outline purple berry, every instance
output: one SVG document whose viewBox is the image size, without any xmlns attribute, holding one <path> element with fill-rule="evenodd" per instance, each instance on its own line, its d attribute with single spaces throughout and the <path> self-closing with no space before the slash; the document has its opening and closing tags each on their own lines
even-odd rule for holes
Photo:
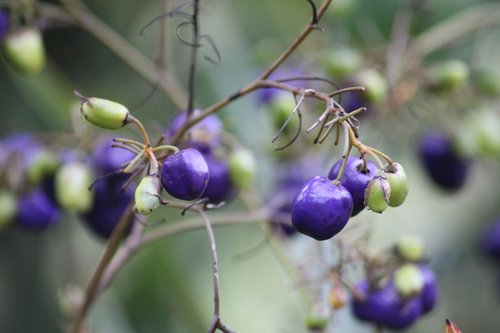
<svg viewBox="0 0 500 333">
<path fill-rule="evenodd" d="M 365 191 L 371 179 L 376 175 L 378 168 L 373 162 L 367 161 L 365 170 L 362 170 L 363 164 L 363 160 L 349 155 L 343 176 L 341 180 L 342 185 L 350 192 L 353 200 L 353 207 L 352 216 L 355 216 L 365 208 Z M 328 178 L 332 180 L 336 179 L 340 171 L 342 165 L 343 159 L 341 159 L 334 164 L 329 173 Z"/>
<path fill-rule="evenodd" d="M 500 220 L 496 220 L 494 224 L 489 227 L 484 234 L 482 241 L 482 246 L 484 251 L 493 259 L 500 261 Z"/>
<path fill-rule="evenodd" d="M 428 313 L 433 310 L 437 302 L 438 298 L 438 291 L 436 277 L 433 271 L 427 266 L 422 264 L 420 267 L 424 282 L 424 286 L 421 292 L 420 297 L 422 305 L 422 309 L 423 313 Z"/>
<path fill-rule="evenodd" d="M 134 192 L 133 186 L 129 186 L 123 190 L 122 188 L 129 176 L 122 174 L 109 176 L 99 181 L 93 186 L 94 196 L 92 205 L 89 211 L 81 215 L 87 226 L 98 235 L 106 239 L 109 238 L 124 212 L 133 198 Z"/>
<path fill-rule="evenodd" d="M 19 200 L 19 205 L 17 219 L 17 223 L 23 227 L 36 230 L 43 229 L 57 222 L 60 215 L 59 210 L 54 203 L 41 188 L 36 188 L 22 196 Z"/>
<path fill-rule="evenodd" d="M 234 198 L 237 192 L 236 188 L 230 177 L 230 171 L 228 162 L 224 159 L 215 156 L 210 152 L 206 152 L 204 156 L 207 163 L 210 176 L 208 183 L 205 190 L 202 195 L 202 198 L 207 198 L 209 203 L 217 204 L 223 201 L 227 202 Z"/>
<path fill-rule="evenodd" d="M 295 198 L 292 210 L 292 222 L 296 230 L 317 240 L 324 240 L 329 239 L 335 235 L 343 229 L 347 223 L 351 215 L 353 207 L 353 202 L 352 197 L 348 190 L 341 185 L 337 185 L 325 177 L 317 176 L 307 181 Z"/>
<path fill-rule="evenodd" d="M 128 150 L 123 148 L 115 147 L 111 147 L 114 143 L 113 139 L 107 138 L 97 142 L 94 148 L 92 155 L 93 162 L 99 174 L 107 174 L 111 173 L 116 172 L 122 168 L 123 164 L 131 161 L 135 156 L 135 154 Z"/>
<path fill-rule="evenodd" d="M 458 155 L 449 137 L 439 132 L 426 133 L 421 139 L 419 145 L 419 155 L 424 168 L 435 183 L 443 189 L 451 191 L 455 191 L 459 189 L 465 184 L 469 171 L 470 161 Z"/>
<path fill-rule="evenodd" d="M 191 128 L 186 136 L 188 137 L 188 143 L 189 147 L 195 148 L 203 152 L 208 149 L 213 145 L 218 145 L 221 141 L 221 135 L 223 128 L 223 124 L 216 115 L 209 115 Z M 182 111 L 173 120 L 168 129 L 166 135 L 167 139 L 171 141 L 175 135 L 186 121 L 187 119 L 187 111 Z M 201 113 L 200 110 L 194 110 L 193 116 L 197 116 Z"/>
<path fill-rule="evenodd" d="M 7 13 L 2 9 L 0 9 L 0 42 L 2 42 L 8 30 L 9 26 L 9 19 Z"/>
<path fill-rule="evenodd" d="M 370 290 L 367 280 L 357 285 L 359 292 L 366 297 L 364 301 L 353 299 L 351 306 L 353 313 L 358 319 L 371 322 L 381 326 L 393 329 L 403 329 L 409 326 L 416 321 L 421 314 L 422 309 L 420 299 L 416 297 L 406 300 L 402 299 L 398 294 L 396 289 L 393 283 L 389 283 L 381 289 Z"/>
<path fill-rule="evenodd" d="M 200 198 L 206 187 L 210 177 L 209 168 L 202 154 L 197 150 L 193 148 L 187 148 L 167 157 L 164 161 L 162 168 L 161 179 L 163 186 L 168 193 L 174 197 L 183 200 L 192 200 Z"/>
</svg>

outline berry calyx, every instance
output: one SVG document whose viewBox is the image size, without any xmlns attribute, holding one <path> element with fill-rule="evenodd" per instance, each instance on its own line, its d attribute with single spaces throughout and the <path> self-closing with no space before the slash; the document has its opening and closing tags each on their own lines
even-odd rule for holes
<svg viewBox="0 0 500 333">
<path fill-rule="evenodd" d="M 352 196 L 346 188 L 339 184 L 335 184 L 325 177 L 317 176 L 307 181 L 300 191 L 297 194 L 292 207 L 292 224 L 298 231 L 317 240 L 326 240 L 331 238 L 342 230 L 347 223 L 351 215 L 353 206 Z"/>
<path fill-rule="evenodd" d="M 200 198 L 207 186 L 210 176 L 209 169 L 204 157 L 199 151 L 193 148 L 187 148 L 167 157 L 164 161 L 162 167 L 161 182 L 165 190 L 171 195 L 176 198 L 189 201 Z"/>
</svg>

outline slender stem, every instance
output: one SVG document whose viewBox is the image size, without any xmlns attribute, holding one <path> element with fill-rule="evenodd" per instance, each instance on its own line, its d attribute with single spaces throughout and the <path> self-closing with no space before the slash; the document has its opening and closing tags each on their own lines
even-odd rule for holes
<svg viewBox="0 0 500 333">
<path fill-rule="evenodd" d="M 86 289 L 84 299 L 75 316 L 70 326 L 69 333 L 80 333 L 84 321 L 89 309 L 97 295 L 101 279 L 113 257 L 120 243 L 126 234 L 126 231 L 131 221 L 130 216 L 133 204 L 131 202 L 120 218 L 119 222 L 113 231 L 102 256 L 92 277 Z"/>
<path fill-rule="evenodd" d="M 192 25 L 193 25 L 193 44 L 191 48 L 190 61 L 189 75 L 188 80 L 188 99 L 187 120 L 192 115 L 194 106 L 195 92 L 195 77 L 197 61 L 197 56 L 199 45 L 199 20 L 198 16 L 199 12 L 199 0 L 194 0 L 193 5 Z"/>
<path fill-rule="evenodd" d="M 344 146 L 343 157 L 342 155 L 343 161 L 340 170 L 336 179 L 336 181 L 341 182 L 342 177 L 346 167 L 348 158 L 353 145 L 350 138 L 349 133 L 349 125 L 344 122 L 341 123 L 341 124 L 344 130 Z"/>
<path fill-rule="evenodd" d="M 353 87 L 348 87 L 340 89 L 337 90 L 329 94 L 329 97 L 333 97 L 340 94 L 347 92 L 351 92 L 355 91 L 359 92 L 363 92 L 366 90 L 365 87 L 361 86 L 351 86 Z"/>
<path fill-rule="evenodd" d="M 106 47 L 113 52 L 126 63 L 129 67 L 146 80 L 152 84 L 157 84 L 178 108 L 185 108 L 186 93 L 173 76 L 168 72 L 160 70 L 153 62 L 132 46 L 120 35 L 90 12 L 79 0 L 60 0 L 60 1 L 79 25 L 90 33 Z"/>
<path fill-rule="evenodd" d="M 146 148 L 151 146 L 151 143 L 147 132 L 143 125 L 137 118 L 133 117 L 132 120 L 134 123 L 139 129 L 143 137 L 144 143 L 146 147 Z"/>
</svg>

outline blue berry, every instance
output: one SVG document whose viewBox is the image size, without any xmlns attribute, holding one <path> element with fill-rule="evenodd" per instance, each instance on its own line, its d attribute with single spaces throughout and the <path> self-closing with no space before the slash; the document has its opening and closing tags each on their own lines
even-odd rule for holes
<svg viewBox="0 0 500 333">
<path fill-rule="evenodd" d="M 234 198 L 237 192 L 236 186 L 231 179 L 229 165 L 226 159 L 216 157 L 212 152 L 206 152 L 204 155 L 210 175 L 206 188 L 202 195 L 202 198 L 207 198 L 209 203 L 217 204 L 223 201 L 227 202 Z"/>
<path fill-rule="evenodd" d="M 55 204 L 41 188 L 36 188 L 20 197 L 18 209 L 17 220 L 18 225 L 28 229 L 38 230 L 46 228 L 54 224 L 58 221 L 60 214 L 59 210 Z"/>
</svg>

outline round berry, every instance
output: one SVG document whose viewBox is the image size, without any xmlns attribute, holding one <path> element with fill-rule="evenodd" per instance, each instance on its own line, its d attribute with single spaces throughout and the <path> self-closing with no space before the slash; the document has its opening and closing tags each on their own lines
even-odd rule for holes
<svg viewBox="0 0 500 333">
<path fill-rule="evenodd" d="M 333 50 L 323 57 L 323 66 L 327 74 L 332 77 L 337 79 L 341 79 L 357 70 L 361 67 L 363 60 L 360 54 L 356 50 L 349 48 L 345 47 L 341 47 Z"/>
<path fill-rule="evenodd" d="M 458 155 L 450 138 L 442 133 L 436 132 L 424 134 L 421 139 L 419 145 L 419 154 L 423 167 L 431 178 L 440 188 L 451 191 L 456 191 L 462 187 L 465 183 L 469 173 L 470 161 Z"/>
<path fill-rule="evenodd" d="M 9 191 L 5 190 L 0 190 L 0 229 L 3 229 L 13 221 L 17 213 L 18 207 L 18 201 L 14 194 Z"/>
<path fill-rule="evenodd" d="M 210 176 L 209 169 L 206 161 L 202 154 L 197 150 L 193 148 L 187 148 L 169 156 L 163 162 L 161 177 L 161 181 L 163 186 L 168 193 L 174 197 L 183 200 L 192 200 L 200 198 L 207 186 Z"/>
<path fill-rule="evenodd" d="M 126 163 L 131 161 L 135 157 L 134 153 L 124 148 L 117 147 L 113 147 L 114 142 L 112 138 L 105 138 L 98 141 L 94 146 L 92 154 L 92 161 L 99 174 L 103 175 L 113 173 L 118 171 L 123 168 Z"/>
<path fill-rule="evenodd" d="M 408 180 L 404 169 L 401 164 L 397 163 L 392 163 L 385 168 L 385 176 L 390 186 L 391 190 L 388 205 L 392 207 L 397 207 L 401 205 L 405 200 L 409 191 Z"/>
<path fill-rule="evenodd" d="M 365 169 L 363 169 L 364 160 L 349 155 L 341 181 L 342 185 L 350 192 L 353 200 L 353 207 L 352 216 L 355 216 L 365 208 L 364 198 L 366 189 L 370 180 L 377 174 L 378 167 L 371 161 L 367 161 Z M 328 174 L 328 178 L 332 180 L 336 179 L 340 171 L 342 165 L 343 159 L 341 159 L 335 163 Z"/>
<path fill-rule="evenodd" d="M 425 251 L 424 245 L 422 239 L 416 236 L 412 235 L 400 235 L 397 240 L 394 248 L 395 254 L 404 260 L 412 262 L 416 262 L 422 259 L 424 255 Z"/>
<path fill-rule="evenodd" d="M 9 26 L 9 18 L 7 14 L 4 10 L 0 8 L 0 42 L 2 42 L 8 30 Z"/>
<path fill-rule="evenodd" d="M 493 259 L 500 261 L 500 220 L 496 220 L 491 226 L 487 228 L 483 236 L 482 243 L 482 247 L 485 252 Z"/>
<path fill-rule="evenodd" d="M 433 64 L 427 71 L 428 78 L 431 86 L 436 89 L 443 90 L 449 90 L 453 89 L 462 85 L 467 81 L 469 74 L 469 68 L 465 62 L 458 60 L 448 60 L 443 62 Z"/>
<path fill-rule="evenodd" d="M 206 117 L 190 128 L 186 135 L 187 141 L 187 145 L 190 147 L 195 148 L 203 152 L 212 146 L 220 143 L 222 139 L 223 124 L 216 115 L 213 114 Z M 166 137 L 170 142 L 187 120 L 187 111 L 182 111 L 175 116 L 166 132 Z M 197 109 L 193 111 L 192 118 L 200 115 L 201 111 Z"/>
<path fill-rule="evenodd" d="M 78 212 L 84 212 L 90 209 L 92 202 L 92 193 L 89 189 L 90 184 L 91 186 L 93 176 L 91 171 L 88 166 L 83 163 L 77 162 L 71 162 L 63 165 L 57 172 L 55 176 L 55 190 L 57 201 L 62 208 Z"/>
<path fill-rule="evenodd" d="M 423 278 L 424 284 L 423 288 L 421 292 L 420 297 L 422 304 L 422 309 L 424 313 L 428 313 L 433 310 L 437 303 L 438 297 L 438 289 L 436 277 L 433 271 L 427 266 L 423 264 L 419 266 Z"/>
<path fill-rule="evenodd" d="M 419 266 L 411 263 L 407 263 L 398 268 L 394 273 L 394 284 L 399 294 L 404 298 L 409 298 L 420 294 L 424 286 L 424 278 Z"/>
<path fill-rule="evenodd" d="M 387 209 L 389 200 L 391 193 L 391 188 L 387 180 L 383 174 L 376 176 L 369 182 L 365 192 L 365 205 L 371 210 L 377 213 L 381 213 Z"/>
<path fill-rule="evenodd" d="M 292 207 L 292 222 L 294 227 L 300 232 L 317 240 L 323 240 L 330 239 L 344 228 L 348 221 L 351 215 L 353 207 L 353 202 L 352 197 L 348 190 L 341 185 L 335 184 L 330 180 L 324 177 L 317 176 L 310 179 L 297 194 Z"/>
<path fill-rule="evenodd" d="M 3 42 L 3 46 L 6 57 L 14 67 L 23 73 L 28 74 L 35 74 L 40 72 L 44 68 L 46 59 L 44 46 L 41 33 L 36 27 L 27 27 L 7 34 Z"/>
<path fill-rule="evenodd" d="M 38 230 L 39 229 L 43 229 L 52 225 L 58 221 L 60 214 L 59 210 L 47 194 L 40 188 L 36 188 L 20 197 L 19 202 L 17 218 L 17 223 L 21 226 L 30 229 Z"/>
<path fill-rule="evenodd" d="M 146 175 L 141 181 L 137 187 L 135 193 L 135 207 L 138 212 L 144 215 L 148 215 L 161 204 L 161 181 L 157 175 Z"/>
<path fill-rule="evenodd" d="M 255 174 L 256 168 L 256 163 L 253 153 L 247 149 L 239 148 L 229 154 L 229 164 L 230 176 L 232 181 L 237 187 L 241 188 L 245 188 L 251 185 Z"/>
<path fill-rule="evenodd" d="M 201 197 L 208 199 L 209 204 L 210 203 L 216 204 L 224 201 L 227 202 L 234 198 L 237 192 L 235 185 L 231 179 L 229 165 L 225 159 L 216 157 L 211 151 L 204 154 L 210 175 L 206 188 Z"/>
<path fill-rule="evenodd" d="M 123 105 L 119 103 L 105 99 L 93 97 L 88 98 L 81 96 L 82 102 L 81 109 L 81 113 L 86 120 L 96 126 L 106 129 L 119 129 L 130 123 L 132 119 L 128 109 Z"/>
</svg>

